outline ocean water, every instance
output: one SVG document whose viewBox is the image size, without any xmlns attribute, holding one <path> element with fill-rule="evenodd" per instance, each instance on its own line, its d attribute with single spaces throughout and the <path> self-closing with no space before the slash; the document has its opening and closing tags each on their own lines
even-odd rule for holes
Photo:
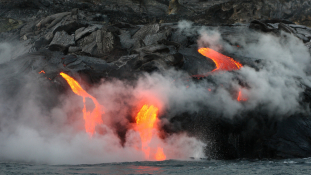
<svg viewBox="0 0 311 175">
<path fill-rule="evenodd" d="M 0 162 L 0 174 L 10 175 L 13 174 L 55 174 L 83 174 L 87 175 L 106 174 L 126 175 L 159 174 L 181 175 L 186 174 L 196 175 L 209 174 L 229 175 L 233 174 L 238 175 L 262 174 L 277 175 L 288 175 L 311 174 L 311 158 L 304 159 L 297 159 L 275 160 L 238 160 L 232 161 L 210 160 L 199 160 L 184 161 L 170 160 L 159 162 L 140 162 L 118 163 L 112 163 L 88 165 L 45 165 L 16 162 Z"/>
</svg>

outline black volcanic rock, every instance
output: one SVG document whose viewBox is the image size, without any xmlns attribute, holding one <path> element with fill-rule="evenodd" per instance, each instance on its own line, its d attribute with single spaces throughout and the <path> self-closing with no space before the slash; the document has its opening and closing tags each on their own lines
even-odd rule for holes
<svg viewBox="0 0 311 175">
<path fill-rule="evenodd" d="M 117 49 L 121 48 L 119 38 L 112 32 L 108 29 L 107 28 L 103 28 L 93 32 L 89 35 L 78 41 L 78 45 L 82 48 L 82 52 L 96 57 L 102 57 L 106 56 L 110 54 Z"/>
<path fill-rule="evenodd" d="M 65 17 L 71 14 L 70 12 L 63 12 L 65 13 L 60 13 L 49 16 L 45 18 L 37 24 L 37 27 L 45 27 L 49 29 L 54 26 L 58 23 Z"/>
<path fill-rule="evenodd" d="M 142 40 L 145 39 L 146 36 L 149 35 L 155 34 L 159 31 L 160 27 L 159 24 L 149 24 L 151 25 L 146 25 L 144 26 L 136 32 L 132 38 L 135 39 L 139 40 L 142 39 Z"/>
<path fill-rule="evenodd" d="M 294 116 L 278 123 L 277 126 L 277 130 L 275 134 L 269 141 L 267 145 L 275 150 L 277 155 L 275 156 L 282 158 L 289 158 L 289 157 L 293 158 L 298 157 L 303 158 L 307 156 L 311 155 L 311 149 L 310 151 L 311 143 L 311 121 L 309 117 L 299 116 Z"/>
<path fill-rule="evenodd" d="M 251 1 L 247 0 L 233 0 L 216 5 L 205 11 L 207 16 L 206 15 L 207 20 L 211 22 L 222 23 L 249 22 L 252 20 L 257 19 L 261 20 L 266 19 L 286 19 L 310 26 L 310 19 L 307 18 L 308 14 L 311 9 L 310 5 L 306 5 L 311 3 L 311 1 L 309 0 L 302 1 L 298 0 L 289 1 L 279 0 L 262 0 L 258 1 L 252 0 Z"/>
<path fill-rule="evenodd" d="M 64 51 L 66 50 L 71 46 L 75 45 L 74 36 L 70 35 L 69 35 L 64 31 L 60 32 L 56 32 L 52 41 L 49 46 L 51 50 L 55 50 Z"/>
<path fill-rule="evenodd" d="M 167 29 L 162 30 L 164 31 L 159 31 L 158 33 L 152 34 L 152 33 L 147 35 L 143 40 L 145 44 L 145 45 L 149 46 L 147 45 L 152 45 L 157 43 L 162 40 L 166 40 L 171 34 L 172 33 L 171 30 L 173 29 L 169 28 Z"/>
<path fill-rule="evenodd" d="M 285 32 L 293 35 L 300 39 L 310 50 L 310 39 L 311 39 L 310 35 L 311 29 L 305 26 L 301 27 L 303 26 L 292 24 L 288 24 L 283 23 L 284 21 L 280 20 L 276 20 L 270 21 L 272 20 L 267 20 L 261 21 L 255 20 L 250 22 L 249 28 L 260 31 L 265 32 L 272 32 L 278 35 L 280 34 L 280 31 L 284 31 Z M 287 22 L 285 21 L 287 23 L 289 22 Z"/>
<path fill-rule="evenodd" d="M 2 0 L 0 3 L 0 8 L 3 12 L 0 16 L 7 18 L 26 20 L 33 16 L 40 17 L 48 16 L 47 20 L 52 26 L 64 17 L 64 12 L 68 12 L 75 8 L 90 12 L 84 17 L 88 20 L 95 21 L 102 21 L 106 22 L 110 21 L 114 23 L 121 22 L 126 22 L 134 24 L 145 24 L 156 21 L 169 22 L 176 22 L 182 19 L 186 19 L 194 21 L 197 23 L 208 24 L 222 24 L 245 23 L 255 19 L 261 20 L 270 19 L 285 19 L 306 25 L 310 25 L 309 13 L 310 9 L 310 0 L 294 0 L 290 1 L 280 0 L 214 0 L 204 1 L 182 0 L 91 0 L 87 1 L 79 0 L 70 0 L 66 1 L 56 0 L 53 1 L 49 0 L 38 0 L 34 1 L 24 0 Z M 20 10 L 22 7 L 24 10 Z M 61 14 L 55 15 L 53 15 L 59 13 Z"/>
<path fill-rule="evenodd" d="M 79 28 L 79 29 L 75 31 L 75 39 L 76 41 L 89 34 L 102 27 L 103 26 L 94 25 L 92 26 L 90 26 L 86 28 L 85 27 Z"/>
</svg>

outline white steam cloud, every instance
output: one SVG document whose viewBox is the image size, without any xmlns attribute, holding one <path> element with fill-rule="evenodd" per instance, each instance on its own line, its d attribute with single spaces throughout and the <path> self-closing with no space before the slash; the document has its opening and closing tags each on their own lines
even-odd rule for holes
<svg viewBox="0 0 311 175">
<path fill-rule="evenodd" d="M 19 108 L 18 112 L 13 111 L 8 116 L 2 115 L 0 125 L 0 138 L 2 141 L 0 144 L 0 160 L 7 160 L 32 162 L 54 164 L 89 164 L 115 162 L 136 161 L 143 161 L 148 160 L 141 149 L 141 145 L 139 133 L 135 129 L 135 123 L 130 123 L 127 117 L 134 117 L 138 113 L 129 110 L 130 106 L 125 105 L 129 104 L 133 106 L 138 105 L 141 100 L 151 101 L 164 112 L 164 106 L 170 102 L 165 94 L 172 82 L 172 78 L 156 74 L 144 76 L 140 79 L 135 87 L 131 86 L 124 82 L 117 80 L 110 82 L 105 82 L 98 87 L 87 90 L 104 106 L 105 113 L 103 116 L 104 125 L 97 127 L 97 133 L 91 137 L 85 131 L 82 113 L 83 103 L 82 98 L 74 94 L 67 94 L 60 97 L 61 103 L 47 113 L 41 105 L 37 98 L 40 94 L 40 82 L 34 83 L 35 80 L 30 80 L 16 99 L 22 101 L 22 107 L 17 107 L 20 103 L 13 104 L 12 109 Z M 158 132 L 154 129 L 154 133 L 150 143 L 151 151 L 156 151 L 157 146 L 162 147 L 167 159 L 189 159 L 190 157 L 199 158 L 204 157 L 205 143 L 184 133 L 174 134 L 161 139 Z M 115 124 L 128 127 L 125 137 L 125 143 L 122 142 L 117 133 L 119 128 Z M 92 110 L 93 106 L 92 102 L 87 100 L 87 106 L 88 110 Z M 158 125 L 165 121 L 158 121 Z M 165 85 L 161 86 L 160 81 Z"/>
<path fill-rule="evenodd" d="M 27 53 L 31 45 L 30 45 L 27 47 L 24 46 L 25 43 L 15 42 L 10 43 L 6 42 L 2 43 L 0 43 L 0 64 L 1 64 L 17 57 L 25 53 Z"/>
<path fill-rule="evenodd" d="M 276 116 L 287 117 L 295 113 L 303 112 L 308 112 L 309 109 L 300 104 L 301 98 L 301 94 L 304 90 L 305 85 L 310 86 L 311 81 L 307 71 L 310 66 L 311 57 L 308 48 L 297 38 L 286 33 L 282 33 L 280 38 L 271 34 L 248 31 L 243 35 L 235 35 L 226 39 L 233 43 L 238 43 L 239 47 L 233 46 L 222 39 L 221 34 L 217 30 L 204 27 L 196 28 L 191 26 L 191 22 L 186 25 L 187 21 L 182 21 L 180 30 L 191 35 L 196 31 L 200 36 L 198 40 L 198 47 L 209 47 L 217 51 L 224 50 L 237 56 L 235 60 L 247 63 L 253 63 L 257 60 L 261 60 L 262 63 L 257 65 L 259 70 L 249 66 L 247 64 L 238 71 L 232 72 L 223 72 L 212 76 L 213 80 L 217 81 L 217 85 L 221 85 L 213 96 L 213 103 L 215 108 L 222 112 L 227 116 L 232 117 L 241 112 L 249 111 L 257 109 L 267 111 L 267 115 Z M 242 105 L 233 100 L 232 95 L 222 87 L 228 87 L 230 86 L 237 90 L 241 89 L 243 94 L 248 97 L 248 101 Z M 247 83 L 248 87 L 242 87 L 236 80 L 237 77 Z M 245 42 L 251 39 L 255 40 L 255 42 Z M 208 104 L 210 107 L 212 104 Z"/>
</svg>

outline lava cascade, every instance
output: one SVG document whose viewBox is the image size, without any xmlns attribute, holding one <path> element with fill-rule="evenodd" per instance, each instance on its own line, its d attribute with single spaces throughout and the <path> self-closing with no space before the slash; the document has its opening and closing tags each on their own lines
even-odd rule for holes
<svg viewBox="0 0 311 175">
<path fill-rule="evenodd" d="M 89 94 L 82 88 L 78 82 L 68 75 L 64 73 L 60 73 L 60 74 L 68 83 L 74 93 L 82 97 L 83 97 L 83 101 L 84 107 L 82 111 L 83 112 L 83 116 L 85 123 L 85 128 L 86 132 L 92 135 L 95 133 L 95 127 L 98 125 L 103 124 L 103 119 L 102 121 L 101 115 L 105 112 L 101 109 L 103 108 L 94 97 Z M 86 110 L 86 104 L 85 100 L 86 98 L 90 98 L 93 102 L 95 106 L 95 108 L 90 112 Z"/>
<path fill-rule="evenodd" d="M 166 159 L 166 156 L 163 151 L 163 148 L 159 147 L 158 147 L 156 155 L 156 158 L 155 156 L 156 160 L 161 161 Z"/>
<path fill-rule="evenodd" d="M 159 109 L 156 107 L 152 105 L 144 105 L 139 112 L 136 117 L 136 122 L 137 126 L 136 129 L 139 133 L 141 138 L 142 146 L 142 151 L 144 152 L 146 159 L 150 160 L 153 156 L 157 160 L 165 160 L 166 156 L 163 151 L 163 148 L 159 147 L 157 149 L 155 156 L 151 155 L 150 156 L 151 149 L 149 145 L 153 136 L 153 130 L 156 129 L 157 114 Z"/>
</svg>

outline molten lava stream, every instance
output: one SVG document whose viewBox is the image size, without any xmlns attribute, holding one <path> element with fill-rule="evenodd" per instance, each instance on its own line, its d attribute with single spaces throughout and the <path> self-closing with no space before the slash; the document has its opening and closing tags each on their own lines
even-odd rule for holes
<svg viewBox="0 0 311 175">
<path fill-rule="evenodd" d="M 155 124 L 157 120 L 157 118 L 158 108 L 152 105 L 151 106 L 147 105 L 144 105 L 139 112 L 136 117 L 136 122 L 137 126 L 136 129 L 139 133 L 141 138 L 142 146 L 142 150 L 144 153 L 147 160 L 149 160 L 153 157 L 155 157 L 155 159 L 159 161 L 167 159 L 166 158 L 166 156 L 163 151 L 163 148 L 159 147 L 157 149 L 155 156 L 150 154 L 151 149 L 149 145 L 153 136 L 153 129 L 157 129 Z"/>
<path fill-rule="evenodd" d="M 226 56 L 212 49 L 208 48 L 200 48 L 198 51 L 198 52 L 206 57 L 207 57 L 213 60 L 216 65 L 216 68 L 212 71 L 223 70 L 229 71 L 234 70 L 239 70 L 242 66 L 242 64 L 241 64 L 233 59 L 233 58 Z"/>
<path fill-rule="evenodd" d="M 86 132 L 92 135 L 95 133 L 95 127 L 98 125 L 103 124 L 103 122 L 101 116 L 104 112 L 102 108 L 103 108 L 94 97 L 88 94 L 80 85 L 80 84 L 71 77 L 68 75 L 64 73 L 60 73 L 61 76 L 67 81 L 71 88 L 74 93 L 82 97 L 83 97 L 83 101 L 84 107 L 82 111 L 83 112 L 83 116 L 85 123 L 85 128 Z M 95 105 L 95 107 L 92 112 L 88 112 L 86 109 L 85 97 L 86 98 L 90 98 L 93 102 Z"/>
<path fill-rule="evenodd" d="M 227 71 L 238 70 L 243 67 L 240 63 L 236 61 L 232 58 L 222 54 L 212 49 L 208 48 L 200 48 L 198 51 L 199 53 L 208 58 L 212 59 L 216 66 L 216 68 L 212 71 L 202 75 L 194 75 L 191 77 L 195 77 L 200 78 L 205 77 L 211 74 L 211 72 L 222 71 Z M 237 100 L 240 101 L 245 101 L 249 100 L 247 98 L 243 96 L 242 91 L 241 89 L 238 94 Z"/>
<path fill-rule="evenodd" d="M 157 161 L 161 161 L 166 160 L 166 156 L 163 151 L 163 148 L 159 147 L 157 149 L 156 157 L 155 157 Z"/>
<path fill-rule="evenodd" d="M 211 72 L 220 71 L 226 71 L 239 70 L 243 65 L 236 61 L 232 58 L 224 55 L 212 49 L 208 48 L 201 48 L 197 51 L 201 54 L 206 57 L 211 59 L 215 63 L 216 67 L 214 70 L 203 75 L 193 75 L 193 77 L 204 77 L 208 76 Z"/>
<path fill-rule="evenodd" d="M 41 73 L 45 74 L 45 72 L 46 71 L 42 70 L 38 73 L 41 74 L 43 74 Z"/>
</svg>

